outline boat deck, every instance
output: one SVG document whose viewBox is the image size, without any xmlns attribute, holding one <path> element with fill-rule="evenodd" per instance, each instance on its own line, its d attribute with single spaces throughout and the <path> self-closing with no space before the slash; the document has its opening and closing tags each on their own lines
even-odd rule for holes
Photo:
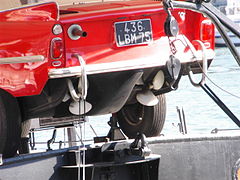
<svg viewBox="0 0 240 180">
<path fill-rule="evenodd" d="M 152 158 L 153 161 L 150 167 L 158 167 L 158 178 L 162 180 L 177 180 L 181 179 L 188 180 L 210 180 L 215 179 L 222 180 L 231 179 L 238 169 L 239 168 L 238 161 L 240 157 L 240 135 L 231 135 L 211 134 L 209 135 L 193 136 L 185 135 L 181 135 L 178 137 L 163 137 L 163 136 L 152 138 L 147 138 L 148 145 L 154 155 L 144 159 L 140 164 L 150 160 L 147 158 Z M 40 153 L 29 154 L 7 159 L 4 159 L 3 164 L 0 168 L 1 179 L 26 179 L 24 180 L 33 179 L 37 180 L 48 179 L 54 179 L 61 180 L 70 178 L 64 172 L 62 166 L 65 165 L 66 159 L 65 154 L 70 151 L 78 149 L 78 147 L 73 147 L 71 148 L 56 150 Z M 121 172 L 123 176 L 114 179 L 122 179 L 124 176 L 126 180 L 129 173 L 129 167 L 117 166 L 117 168 L 111 170 L 113 174 L 117 174 Z M 100 179 L 100 172 L 95 171 L 98 175 L 85 178 L 87 179 Z M 156 154 L 161 156 L 159 165 L 156 161 Z M 126 141 L 116 141 L 118 142 L 107 143 L 107 145 L 120 143 L 122 144 Z M 94 159 L 97 156 L 90 155 L 89 157 Z M 134 140 L 127 140 L 126 144 L 133 141 Z M 94 144 L 95 148 L 101 144 Z M 71 177 L 71 179 L 76 179 L 76 177 Z M 149 169 L 144 173 L 150 172 Z M 127 166 L 128 163 L 122 163 Z M 139 169 L 139 165 L 135 168 Z M 153 177 L 149 179 L 154 179 Z"/>
</svg>

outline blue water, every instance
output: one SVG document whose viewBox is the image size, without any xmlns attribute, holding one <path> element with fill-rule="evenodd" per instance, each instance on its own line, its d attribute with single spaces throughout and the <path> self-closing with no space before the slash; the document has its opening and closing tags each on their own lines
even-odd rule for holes
<svg viewBox="0 0 240 180">
<path fill-rule="evenodd" d="M 179 121 L 178 115 L 176 110 L 176 106 L 182 107 L 185 113 L 188 132 L 196 134 L 203 134 L 210 133 L 212 129 L 216 128 L 221 129 L 233 129 L 237 127 L 231 120 L 213 101 L 201 88 L 197 88 L 192 86 L 187 76 L 184 76 L 180 82 L 179 87 L 176 91 L 168 93 L 167 96 L 168 108 L 166 121 L 163 132 L 164 134 L 168 134 L 177 133 L 177 128 L 171 124 L 175 124 L 176 125 Z M 208 77 L 216 84 L 223 89 L 231 93 L 240 97 L 239 88 L 240 69 L 238 65 L 227 48 L 217 48 L 216 51 L 216 56 L 208 70 Z M 240 118 L 239 105 L 240 99 L 233 96 L 221 90 L 214 85 L 207 79 L 207 83 L 210 87 L 218 96 L 231 110 L 238 118 Z"/>
<path fill-rule="evenodd" d="M 176 107 L 183 108 L 185 113 L 187 128 L 189 134 L 209 134 L 214 128 L 223 129 L 235 129 L 237 127 L 231 120 L 213 101 L 202 89 L 192 86 L 187 76 L 183 76 L 179 84 L 179 88 L 175 91 L 166 94 L 167 102 L 167 112 L 166 121 L 162 132 L 165 136 L 178 135 L 179 133 L 178 127 L 179 119 Z M 216 84 L 223 89 L 237 96 L 240 96 L 239 86 L 240 69 L 238 65 L 227 48 L 218 48 L 216 51 L 216 56 L 208 70 L 208 77 Z M 105 115 L 103 116 L 89 117 L 89 122 L 85 124 L 86 130 L 86 139 L 92 139 L 94 134 L 90 127 L 90 123 L 95 130 L 98 136 L 102 136 L 106 135 L 109 129 L 108 123 L 110 115 Z M 215 86 L 207 79 L 207 83 L 219 97 L 231 110 L 240 119 L 240 114 L 239 107 L 240 99 L 226 93 Z M 51 136 L 52 130 L 48 131 L 36 133 L 37 141 L 46 142 Z M 64 130 L 62 129 L 57 132 L 57 141 L 64 141 Z"/>
</svg>

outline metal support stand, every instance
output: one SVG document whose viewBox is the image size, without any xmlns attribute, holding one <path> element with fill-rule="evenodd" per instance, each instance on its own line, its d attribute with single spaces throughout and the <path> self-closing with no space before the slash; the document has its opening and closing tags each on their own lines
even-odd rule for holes
<svg viewBox="0 0 240 180">
<path fill-rule="evenodd" d="M 74 128 L 68 128 L 67 131 L 68 139 L 69 143 L 69 147 L 72 147 L 77 145 L 76 140 L 77 142 L 76 135 L 76 129 Z"/>
<path fill-rule="evenodd" d="M 180 122 L 179 125 L 179 129 L 180 133 L 184 134 L 182 135 L 187 134 L 187 130 L 185 116 L 183 108 L 182 107 L 182 111 L 178 108 L 180 107 L 177 107 L 176 106 L 177 110 L 179 117 Z"/>
<path fill-rule="evenodd" d="M 30 152 L 29 147 L 29 138 L 27 137 L 24 137 L 23 139 L 22 137 L 20 141 L 19 154 L 28 154 Z"/>
<path fill-rule="evenodd" d="M 117 123 L 117 117 L 113 115 L 110 119 L 110 121 L 108 123 L 110 126 L 111 127 L 109 132 L 107 136 L 111 141 L 122 140 L 128 139 L 127 138 L 127 137 L 118 126 Z"/>
<path fill-rule="evenodd" d="M 201 87 L 218 106 L 227 114 L 238 127 L 240 127 L 240 122 L 239 120 L 231 111 L 217 96 L 209 87 L 209 86 L 206 85 L 208 84 L 202 84 L 200 85 Z"/>
<path fill-rule="evenodd" d="M 114 114 L 111 118 L 110 116 L 110 121 L 108 123 L 109 126 L 111 127 L 109 131 L 107 136 L 98 137 L 94 137 L 94 141 L 95 143 L 102 142 L 108 142 L 110 141 L 125 140 L 129 138 L 122 132 L 122 130 L 118 127 L 117 122 L 117 118 Z"/>
</svg>

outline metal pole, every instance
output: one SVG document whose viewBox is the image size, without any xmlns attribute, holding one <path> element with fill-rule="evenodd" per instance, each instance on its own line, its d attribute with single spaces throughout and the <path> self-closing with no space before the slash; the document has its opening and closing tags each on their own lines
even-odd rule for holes
<svg viewBox="0 0 240 180">
<path fill-rule="evenodd" d="M 76 129 L 74 128 L 67 128 L 68 141 L 69 147 L 72 147 L 77 145 L 76 140 L 77 142 L 76 135 Z"/>
<path fill-rule="evenodd" d="M 238 127 L 240 127 L 240 122 L 239 120 L 231 111 L 217 96 L 206 84 L 200 84 L 201 88 L 207 93 L 218 106 L 227 114 Z"/>
</svg>

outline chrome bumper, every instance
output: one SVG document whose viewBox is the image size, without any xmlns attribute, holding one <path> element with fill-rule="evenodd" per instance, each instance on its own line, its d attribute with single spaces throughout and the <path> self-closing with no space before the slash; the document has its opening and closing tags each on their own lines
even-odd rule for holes
<svg viewBox="0 0 240 180">
<path fill-rule="evenodd" d="M 77 77 L 81 76 L 81 66 L 77 66 L 73 67 L 63 68 L 54 69 L 50 69 L 48 74 L 50 79 L 61 78 L 71 77 L 75 76 Z"/>
<path fill-rule="evenodd" d="M 135 59 L 119 61 L 115 62 L 111 62 L 96 64 L 86 64 L 86 75 L 105 73 L 124 71 L 132 70 L 137 69 L 143 69 L 148 68 L 165 66 L 167 61 L 169 60 L 169 54 L 164 52 L 161 56 L 161 57 L 154 55 L 148 55 L 148 56 Z M 191 50 L 188 54 L 184 53 L 178 53 L 177 52 L 176 57 L 181 60 L 181 64 L 198 61 L 202 61 L 203 59 L 202 55 L 202 51 L 197 51 L 194 47 L 185 36 L 181 36 L 178 38 L 183 40 L 181 41 L 186 43 L 187 44 L 183 44 L 181 49 L 184 49 L 187 45 Z M 82 73 L 81 66 L 74 66 L 74 67 L 51 69 L 49 71 L 49 77 L 50 79 L 59 78 L 74 77 L 74 76 L 78 77 L 82 76 L 81 71 Z M 214 58 L 215 54 L 213 50 L 209 49 L 207 49 L 205 53 L 206 59 L 209 60 Z M 167 44 L 169 40 L 166 36 L 165 38 L 162 38 L 162 42 L 163 44 Z M 83 58 L 79 55 L 74 54 L 73 56 L 77 57 L 80 63 Z"/>
</svg>

